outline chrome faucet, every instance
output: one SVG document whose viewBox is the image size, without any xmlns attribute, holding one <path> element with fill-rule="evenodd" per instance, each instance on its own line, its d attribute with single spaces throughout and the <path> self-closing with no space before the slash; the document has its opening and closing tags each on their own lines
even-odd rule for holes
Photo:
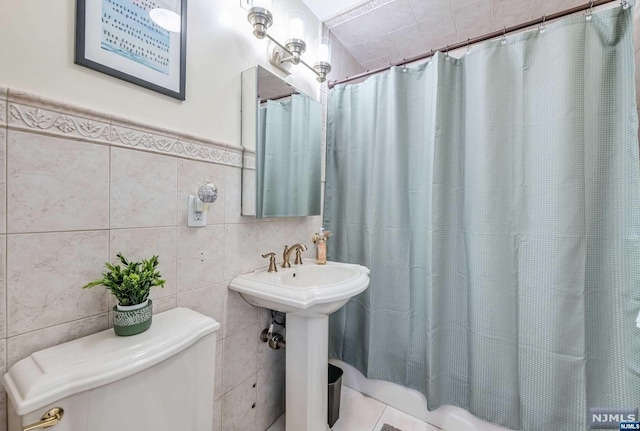
<svg viewBox="0 0 640 431">
<path fill-rule="evenodd" d="M 290 248 L 285 244 L 283 255 L 283 262 L 281 266 L 283 268 L 291 268 L 290 259 L 290 255 L 293 250 L 296 250 L 296 256 L 294 264 L 302 264 L 302 260 L 301 255 L 302 251 L 307 251 L 307 246 L 301 243 L 297 243 L 290 247 Z"/>
</svg>

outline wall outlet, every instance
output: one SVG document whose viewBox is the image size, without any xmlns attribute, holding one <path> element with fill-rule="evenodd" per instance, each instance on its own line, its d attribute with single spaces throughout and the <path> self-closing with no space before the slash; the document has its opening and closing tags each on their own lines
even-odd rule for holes
<svg viewBox="0 0 640 431">
<path fill-rule="evenodd" d="M 205 227 L 207 223 L 207 211 L 196 212 L 196 199 L 199 199 L 194 195 L 189 195 L 188 200 L 188 227 Z"/>
</svg>

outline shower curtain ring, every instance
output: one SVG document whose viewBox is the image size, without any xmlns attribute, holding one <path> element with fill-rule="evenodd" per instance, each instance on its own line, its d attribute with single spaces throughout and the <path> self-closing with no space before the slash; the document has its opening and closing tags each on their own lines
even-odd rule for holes
<svg viewBox="0 0 640 431">
<path fill-rule="evenodd" d="M 448 58 L 449 56 L 449 45 L 446 46 L 445 57 Z"/>
<path fill-rule="evenodd" d="M 588 10 L 587 11 L 585 19 L 588 21 L 590 21 L 592 20 L 593 4 L 593 0 L 590 0 L 590 5 Z"/>
<path fill-rule="evenodd" d="M 542 21 L 540 24 L 538 29 L 540 33 L 544 33 L 546 30 L 546 15 L 543 15 L 542 20 Z"/>
<path fill-rule="evenodd" d="M 501 40 L 501 44 L 503 44 L 503 45 L 507 43 L 506 34 L 506 27 L 507 26 L 503 27 L 503 34 Z"/>
</svg>

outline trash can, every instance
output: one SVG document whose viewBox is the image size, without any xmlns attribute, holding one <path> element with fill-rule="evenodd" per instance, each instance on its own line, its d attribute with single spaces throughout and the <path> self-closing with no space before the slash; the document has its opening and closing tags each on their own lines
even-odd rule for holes
<svg viewBox="0 0 640 431">
<path fill-rule="evenodd" d="M 340 368 L 331 364 L 328 364 L 328 411 L 327 418 L 329 427 L 332 427 L 339 418 L 341 390 L 341 385 L 343 370 Z"/>
</svg>

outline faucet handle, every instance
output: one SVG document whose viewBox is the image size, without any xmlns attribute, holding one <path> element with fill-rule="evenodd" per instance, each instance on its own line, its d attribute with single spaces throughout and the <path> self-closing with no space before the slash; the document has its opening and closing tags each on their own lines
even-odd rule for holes
<svg viewBox="0 0 640 431">
<path fill-rule="evenodd" d="M 284 246 L 283 257 L 283 262 L 281 266 L 283 268 L 290 268 L 291 266 L 289 262 L 289 255 L 291 251 L 291 249 L 289 249 L 288 245 L 286 245 Z"/>
<path fill-rule="evenodd" d="M 295 264 L 299 265 L 303 263 L 301 255 L 302 255 L 302 250 L 299 246 L 296 250 L 296 255 L 294 263 Z"/>
<path fill-rule="evenodd" d="M 273 252 L 269 252 L 271 253 L 262 254 L 262 257 L 265 258 L 269 257 L 270 258 L 268 271 L 269 273 L 276 272 L 277 272 L 276 260 L 275 259 L 275 253 Z"/>
</svg>

